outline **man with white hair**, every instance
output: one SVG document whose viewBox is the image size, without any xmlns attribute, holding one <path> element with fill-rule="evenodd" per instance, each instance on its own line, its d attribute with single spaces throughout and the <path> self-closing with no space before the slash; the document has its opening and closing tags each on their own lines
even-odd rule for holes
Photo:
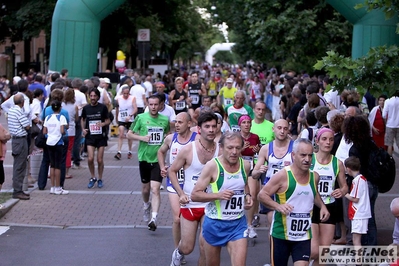
<svg viewBox="0 0 399 266">
<path fill-rule="evenodd" d="M 232 131 L 240 131 L 238 124 L 238 120 L 240 116 L 245 114 L 250 116 L 252 120 L 253 119 L 255 118 L 254 113 L 252 107 L 244 103 L 246 98 L 245 92 L 241 90 L 237 91 L 234 97 L 234 104 L 227 105 L 225 108 L 225 111 L 228 117 L 228 122 Z"/>
</svg>

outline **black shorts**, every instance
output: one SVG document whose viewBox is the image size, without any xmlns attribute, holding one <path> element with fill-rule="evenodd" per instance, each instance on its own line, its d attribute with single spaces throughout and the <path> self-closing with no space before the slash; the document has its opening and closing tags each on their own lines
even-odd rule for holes
<svg viewBox="0 0 399 266">
<path fill-rule="evenodd" d="M 50 162 L 50 167 L 53 168 L 57 169 L 61 169 L 62 158 L 61 154 L 63 153 L 64 145 L 59 145 L 51 146 L 47 145 L 48 150 L 49 154 Z"/>
<path fill-rule="evenodd" d="M 145 108 L 141 107 L 137 107 L 137 114 L 145 113 L 144 112 Z"/>
<path fill-rule="evenodd" d="M 343 202 L 342 198 L 337 198 L 335 199 L 336 211 L 336 219 L 335 219 L 337 223 L 343 222 L 344 220 L 344 215 Z"/>
<path fill-rule="evenodd" d="M 85 144 L 88 146 L 94 146 L 96 148 L 102 147 L 106 147 L 107 145 L 107 139 L 106 137 L 102 138 L 92 138 L 88 137 L 90 138 L 85 138 Z"/>
<path fill-rule="evenodd" d="M 124 122 L 118 121 L 118 127 L 124 126 L 122 127 L 124 127 L 128 130 L 129 130 L 132 123 L 133 122 Z"/>
<path fill-rule="evenodd" d="M 291 255 L 294 263 L 297 261 L 310 261 L 311 244 L 311 240 L 293 241 L 287 240 L 271 237 L 271 264 L 280 266 L 281 265 L 288 265 L 288 260 Z"/>
<path fill-rule="evenodd" d="M 148 183 L 151 181 L 156 181 L 161 183 L 163 178 L 162 177 L 160 173 L 160 168 L 158 162 L 153 163 L 149 163 L 144 161 L 140 161 L 139 164 L 139 168 L 141 179 L 141 181 L 143 184 Z"/>
<path fill-rule="evenodd" d="M 328 224 L 336 224 L 336 202 L 328 204 L 326 204 L 326 205 L 328 212 L 329 210 L 330 215 L 327 221 L 323 222 L 320 221 L 320 208 L 315 205 L 314 206 L 313 208 L 312 223 L 319 224 L 319 223 Z"/>
</svg>

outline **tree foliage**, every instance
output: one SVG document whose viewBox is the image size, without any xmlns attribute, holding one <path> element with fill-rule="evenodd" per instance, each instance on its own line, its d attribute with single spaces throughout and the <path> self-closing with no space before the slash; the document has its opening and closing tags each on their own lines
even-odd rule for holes
<svg viewBox="0 0 399 266">
<path fill-rule="evenodd" d="M 341 91 L 345 89 L 352 89 L 356 88 L 362 96 L 369 90 L 372 95 L 377 96 L 384 93 L 390 96 L 398 89 L 397 85 L 399 78 L 399 48 L 395 46 L 388 47 L 382 46 L 380 47 L 371 48 L 368 54 L 362 58 L 354 59 L 344 56 L 332 51 L 327 52 L 327 56 L 324 57 L 315 64 L 314 68 L 318 70 L 324 69 L 330 76 L 335 78 L 333 85 L 337 90 Z"/>
<path fill-rule="evenodd" d="M 352 26 L 337 12 L 323 1 L 315 0 L 292 0 L 286 1 L 272 0 L 268 1 L 260 0 L 239 0 L 235 1 L 221 0 L 216 2 L 217 9 L 220 21 L 226 21 L 230 30 L 234 31 L 237 38 L 230 40 L 236 42 L 233 49 L 246 58 L 264 62 L 280 64 L 284 67 L 299 70 L 303 69 L 310 70 L 318 58 L 325 54 L 326 50 L 334 50 L 343 54 L 350 54 Z"/>
</svg>

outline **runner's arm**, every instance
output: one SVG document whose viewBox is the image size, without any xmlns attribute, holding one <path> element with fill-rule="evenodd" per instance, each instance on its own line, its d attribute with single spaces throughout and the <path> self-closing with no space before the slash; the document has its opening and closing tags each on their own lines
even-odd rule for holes
<svg viewBox="0 0 399 266">
<path fill-rule="evenodd" d="M 160 167 L 161 172 L 161 176 L 165 178 L 167 175 L 167 169 L 165 163 L 166 154 L 170 147 L 170 145 L 171 139 L 173 135 L 168 135 L 165 139 L 163 143 L 157 153 L 158 162 Z"/>
</svg>

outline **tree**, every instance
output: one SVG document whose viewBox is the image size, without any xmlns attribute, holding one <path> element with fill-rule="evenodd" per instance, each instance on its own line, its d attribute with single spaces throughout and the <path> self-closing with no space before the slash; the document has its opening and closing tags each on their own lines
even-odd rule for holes
<svg viewBox="0 0 399 266">
<path fill-rule="evenodd" d="M 344 54 L 350 54 L 352 26 L 337 12 L 330 6 L 318 0 L 298 1 L 294 0 L 284 1 L 273 0 L 269 1 L 257 0 L 239 0 L 235 1 L 219 0 L 217 6 L 220 21 L 225 21 L 238 38 L 233 40 L 236 44 L 233 49 L 239 54 L 245 55 L 245 59 L 280 64 L 284 67 L 299 70 L 310 70 L 316 61 L 328 50 L 332 49 Z"/>
</svg>

